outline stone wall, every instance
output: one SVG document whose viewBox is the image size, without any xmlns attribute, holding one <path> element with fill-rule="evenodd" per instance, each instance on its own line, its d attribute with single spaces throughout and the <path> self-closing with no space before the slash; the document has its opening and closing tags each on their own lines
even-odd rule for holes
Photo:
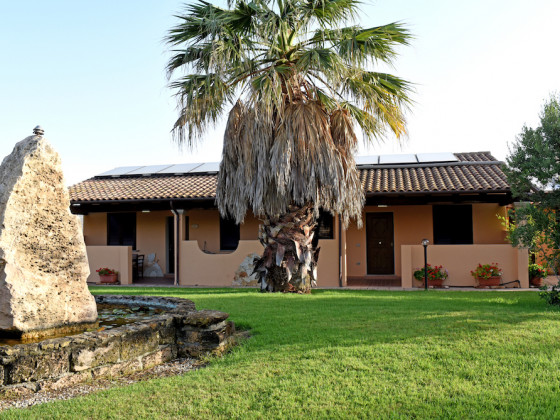
<svg viewBox="0 0 560 420">
<path fill-rule="evenodd" d="M 114 376 L 148 368 L 181 357 L 200 357 L 207 354 L 220 354 L 233 344 L 234 323 L 227 321 L 229 315 L 223 312 L 207 310 L 197 311 L 193 302 L 185 299 L 142 296 L 106 296 L 96 296 L 97 303 L 137 306 L 147 306 L 165 309 L 167 311 L 150 319 L 133 323 L 109 330 L 83 333 L 78 335 L 45 340 L 39 343 L 0 347 L 0 384 L 4 389 L 16 386 L 23 386 L 38 390 L 46 380 L 53 389 L 100 376 Z"/>
</svg>

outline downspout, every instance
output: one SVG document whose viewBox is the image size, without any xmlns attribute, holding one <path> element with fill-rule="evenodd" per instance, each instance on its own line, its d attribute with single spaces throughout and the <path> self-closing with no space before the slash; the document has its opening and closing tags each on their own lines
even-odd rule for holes
<svg viewBox="0 0 560 420">
<path fill-rule="evenodd" d="M 170 203 L 171 210 L 175 217 L 176 232 L 175 233 L 175 265 L 174 286 L 179 286 L 179 278 L 180 260 L 179 256 L 180 256 L 179 248 L 180 244 L 180 216 L 185 211 L 181 209 L 174 209 L 172 200 Z"/>
<path fill-rule="evenodd" d="M 339 261 L 339 287 L 343 287 L 343 263 L 342 242 L 342 227 L 341 218 L 339 214 L 338 219 L 338 239 Z"/>
</svg>

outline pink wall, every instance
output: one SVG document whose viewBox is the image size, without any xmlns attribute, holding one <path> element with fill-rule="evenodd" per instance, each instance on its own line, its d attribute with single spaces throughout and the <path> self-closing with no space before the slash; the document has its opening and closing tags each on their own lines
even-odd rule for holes
<svg viewBox="0 0 560 420">
<path fill-rule="evenodd" d="M 217 209 L 199 209 L 186 211 L 184 215 L 189 217 L 189 240 L 197 241 L 200 249 L 215 253 L 220 252 L 220 217 Z M 256 240 L 258 237 L 258 227 L 261 222 L 249 213 L 240 227 L 240 240 Z"/>
<path fill-rule="evenodd" d="M 262 254 L 263 248 L 259 241 L 255 240 L 250 241 L 240 240 L 238 248 L 234 252 L 206 253 L 201 250 L 197 241 L 181 241 L 180 248 L 180 274 L 179 285 L 223 287 L 231 286 L 236 272 L 243 259 L 252 253 Z M 318 287 L 339 287 L 338 264 L 338 250 L 337 239 L 331 240 L 319 240 L 321 248 L 318 269 Z"/>
<path fill-rule="evenodd" d="M 241 243 L 235 252 L 222 252 L 219 248 L 219 214 L 217 210 L 187 210 L 184 215 L 189 217 L 189 241 L 185 241 L 185 219 L 181 217 L 180 266 L 180 284 L 190 285 L 227 286 L 231 285 L 235 271 L 244 258 L 252 252 L 262 254 L 262 248 L 257 239 L 259 220 L 250 215 L 240 229 Z M 504 245 L 505 231 L 496 215 L 505 213 L 505 208 L 494 204 L 473 204 L 473 239 L 476 245 L 462 246 L 430 246 L 431 258 L 440 258 L 453 275 L 449 281 L 458 284 L 467 284 L 472 281 L 468 274 L 474 261 L 498 262 L 503 261 L 506 276 L 522 279 L 524 267 L 523 256 L 509 245 Z M 428 205 L 383 207 L 365 206 L 364 214 L 371 212 L 393 212 L 394 224 L 395 275 L 402 276 L 403 286 L 412 282 L 409 278 L 409 271 L 423 262 L 417 262 L 417 249 L 421 240 L 425 237 L 433 243 L 432 207 Z M 366 276 L 367 248 L 365 227 L 358 230 L 354 224 L 342 233 L 342 262 L 339 258 L 338 242 L 338 218 L 335 218 L 334 239 L 318 241 L 321 248 L 318 270 L 318 287 L 339 287 L 339 264 L 342 263 L 343 280 L 345 286 L 346 278 Z M 156 253 L 163 271 L 167 271 L 166 260 L 166 218 L 173 214 L 169 211 L 157 211 L 148 213 L 137 212 L 137 246 L 143 254 Z M 106 213 L 92 214 L 84 216 L 84 233 L 87 246 L 106 244 Z M 95 270 L 100 265 L 107 266 L 107 254 L 103 254 L 103 260 L 98 259 L 99 251 L 94 251 Z M 122 272 L 130 269 L 123 263 L 118 263 Z M 462 252 L 467 252 L 473 258 L 463 259 Z M 403 249 L 412 254 L 403 255 Z M 486 249 L 481 245 L 493 245 Z M 442 264 L 436 260 L 433 264 Z M 211 253 L 203 252 L 204 248 Z"/>
<path fill-rule="evenodd" d="M 431 205 L 411 205 L 409 206 L 390 206 L 386 207 L 368 206 L 364 207 L 364 227 L 358 230 L 354 223 L 349 228 L 347 234 L 347 276 L 352 277 L 361 277 L 367 274 L 367 247 L 365 223 L 365 214 L 377 212 L 393 212 L 394 225 L 395 275 L 401 276 L 401 245 L 418 245 L 424 237 L 433 243 L 433 218 Z M 505 230 L 497 216 L 505 214 L 505 207 L 493 203 L 472 204 L 473 212 L 473 244 L 505 244 Z"/>
<path fill-rule="evenodd" d="M 155 211 L 147 213 L 137 212 L 137 221 L 136 244 L 138 251 L 146 257 L 151 253 L 155 253 L 157 262 L 165 274 L 169 272 L 166 262 L 166 254 L 167 250 L 166 237 L 166 229 L 167 217 L 174 215 L 170 211 Z"/>
<path fill-rule="evenodd" d="M 362 229 L 358 229 L 355 224 L 351 224 L 346 234 L 347 262 L 347 275 L 350 277 L 358 277 L 365 276 L 367 272 L 367 247 L 365 217 L 366 213 L 385 212 L 393 213 L 394 233 L 395 265 L 395 274 L 400 275 L 401 258 L 400 251 L 400 245 L 419 243 L 424 237 L 433 242 L 433 232 L 432 213 L 431 206 L 391 206 L 387 207 L 367 206 L 364 209 L 364 214 L 363 219 L 364 225 Z"/>
<path fill-rule="evenodd" d="M 203 252 L 200 247 L 198 241 L 194 240 L 181 241 L 180 246 L 180 269 L 179 284 L 193 286 L 231 286 L 235 272 L 245 257 L 253 252 L 260 253 L 262 248 L 261 244 L 257 240 L 249 241 L 240 241 L 238 247 L 234 252 L 226 253 L 211 254 Z"/>
<path fill-rule="evenodd" d="M 86 246 L 89 266 L 90 270 L 90 274 L 87 281 L 91 283 L 99 283 L 100 279 L 96 271 L 97 269 L 106 267 L 118 271 L 118 280 L 123 284 L 132 284 L 132 248 L 129 246 Z"/>
<path fill-rule="evenodd" d="M 84 216 L 83 219 L 83 224 L 84 238 L 86 245 L 98 246 L 107 244 L 107 213 L 91 213 Z"/>
<path fill-rule="evenodd" d="M 476 282 L 470 273 L 478 264 L 497 263 L 503 271 L 502 281 L 507 282 L 520 279 L 522 289 L 529 287 L 528 270 L 528 250 L 515 248 L 510 245 L 497 245 L 479 244 L 477 245 L 429 245 L 427 249 L 428 263 L 432 265 L 441 265 L 448 270 L 449 276 L 443 285 L 456 286 L 475 286 Z M 420 283 L 413 280 L 413 271 L 424 267 L 424 248 L 420 245 L 401 245 L 402 259 L 402 287 L 406 288 L 415 287 L 423 287 Z"/>
</svg>

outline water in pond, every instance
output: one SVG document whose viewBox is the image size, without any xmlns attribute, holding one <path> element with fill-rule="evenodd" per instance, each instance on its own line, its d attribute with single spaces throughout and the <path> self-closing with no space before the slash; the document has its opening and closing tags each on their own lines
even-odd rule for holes
<svg viewBox="0 0 560 420">
<path fill-rule="evenodd" d="M 98 316 L 98 322 L 96 327 L 84 329 L 80 331 L 75 331 L 70 334 L 66 332 L 54 333 L 48 336 L 39 338 L 30 338 L 26 339 L 9 337 L 0 337 L 0 346 L 34 343 L 49 339 L 75 335 L 88 331 L 100 331 L 107 330 L 131 323 L 148 319 L 163 312 L 164 309 L 145 306 L 133 306 L 109 304 L 97 304 Z"/>
</svg>

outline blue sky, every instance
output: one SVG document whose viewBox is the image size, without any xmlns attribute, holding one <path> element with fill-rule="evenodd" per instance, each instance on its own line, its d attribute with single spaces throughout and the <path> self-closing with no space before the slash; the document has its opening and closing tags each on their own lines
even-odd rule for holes
<svg viewBox="0 0 560 420">
<path fill-rule="evenodd" d="M 0 2 L 0 157 L 10 153 L 15 143 L 31 134 L 34 125 L 42 124 L 48 138 L 61 155 L 67 181 L 71 184 L 118 166 L 210 161 L 220 159 L 223 123 L 211 131 L 195 151 L 181 150 L 172 141 L 170 130 L 176 117 L 175 102 L 167 84 L 164 68 L 169 55 L 163 40 L 166 32 L 177 22 L 173 15 L 182 10 L 184 2 L 167 0 L 72 1 L 62 0 Z M 409 138 L 403 145 L 390 138 L 369 148 L 361 147 L 360 154 L 453 151 L 458 152 L 491 150 L 498 159 L 505 159 L 508 144 L 514 140 L 524 124 L 535 125 L 543 102 L 551 93 L 560 91 L 560 57 L 558 53 L 560 2 L 556 0 L 501 0 L 460 2 L 439 0 L 379 0 L 363 3 L 362 26 L 374 26 L 395 21 L 404 21 L 415 37 L 410 46 L 401 50 L 392 72 L 416 83 L 415 103 L 409 115 Z"/>
</svg>

